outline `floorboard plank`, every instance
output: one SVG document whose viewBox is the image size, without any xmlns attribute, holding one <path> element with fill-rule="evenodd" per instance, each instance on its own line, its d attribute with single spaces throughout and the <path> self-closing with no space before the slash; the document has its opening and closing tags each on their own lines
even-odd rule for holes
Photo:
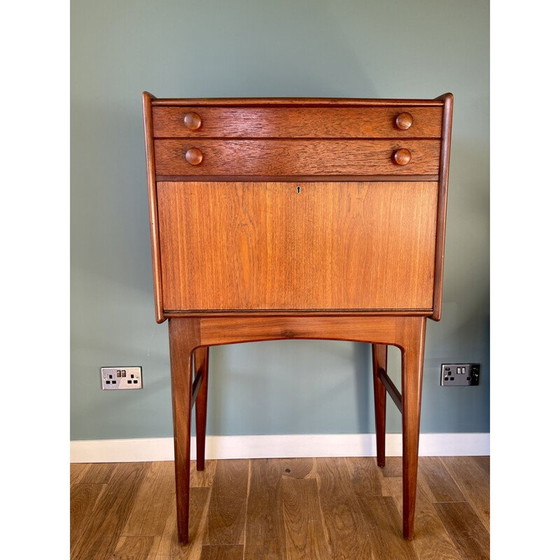
<svg viewBox="0 0 560 560">
<path fill-rule="evenodd" d="M 360 510 L 368 531 L 365 537 L 369 540 L 375 559 L 384 560 L 390 550 L 391 560 L 413 560 L 418 559 L 411 544 L 402 538 L 402 518 L 392 497 L 382 496 L 385 470 L 378 468 L 374 458 L 347 459 L 351 477 L 352 483 Z M 388 461 L 389 472 L 394 472 L 395 461 Z M 402 483 L 401 478 L 393 477 L 387 477 L 396 482 Z"/>
<path fill-rule="evenodd" d="M 196 461 L 191 461 L 190 471 L 191 475 L 191 487 L 208 487 L 212 486 L 216 470 L 217 462 L 216 460 L 205 460 L 205 467 L 203 471 L 198 471 L 196 467 Z"/>
<path fill-rule="evenodd" d="M 99 463 L 95 464 L 90 464 L 82 476 L 80 480 L 81 483 L 101 484 L 107 484 L 111 479 L 119 464 L 117 463 Z"/>
<path fill-rule="evenodd" d="M 346 458 L 345 460 L 348 471 L 349 471 L 354 491 L 357 495 L 382 496 L 382 484 L 383 474 L 382 470 L 377 466 L 375 458 L 369 457 L 357 457 L 355 458 Z"/>
<path fill-rule="evenodd" d="M 316 474 L 316 466 L 314 458 L 288 458 L 284 459 L 279 459 L 281 463 L 283 474 L 283 476 L 294 478 L 315 478 Z"/>
<path fill-rule="evenodd" d="M 488 456 L 475 456 L 471 458 L 475 461 L 475 462 L 479 464 L 479 466 L 484 469 L 489 476 L 490 474 L 490 457 Z"/>
<path fill-rule="evenodd" d="M 133 504 L 132 509 L 122 534 L 126 536 L 160 536 L 163 532 L 166 521 L 174 507 L 174 491 L 175 487 L 174 466 L 172 462 L 149 463 L 147 469 Z"/>
<path fill-rule="evenodd" d="M 241 545 L 204 545 L 202 549 L 200 560 L 244 560 L 244 547 Z"/>
<path fill-rule="evenodd" d="M 448 457 L 443 465 L 452 476 L 468 502 L 473 507 L 482 523 L 489 532 L 490 528 L 490 514 L 489 505 L 490 501 L 489 488 L 489 474 L 474 457 Z"/>
<path fill-rule="evenodd" d="M 72 553 L 72 560 L 104 560 L 113 553 L 132 507 L 133 502 L 146 470 L 146 463 L 123 463 L 116 464 L 106 489 L 100 496 L 91 512 L 91 516 L 82 536 L 78 541 Z"/>
<path fill-rule="evenodd" d="M 288 560 L 317 560 L 330 559 L 331 557 L 323 526 L 319 504 L 317 483 L 315 479 L 302 479 L 283 477 L 282 484 L 283 517 L 286 536 L 286 552 Z"/>
<path fill-rule="evenodd" d="M 155 541 L 154 537 L 148 536 L 124 536 L 119 539 L 115 550 L 110 560 L 148 560 Z"/>
<path fill-rule="evenodd" d="M 250 480 L 247 507 L 247 516 L 245 540 L 245 560 L 286 560 L 285 538 L 282 505 L 282 476 L 286 468 L 285 463 L 278 459 L 257 459 L 250 462 Z"/>
<path fill-rule="evenodd" d="M 417 498 L 415 518 L 415 535 L 411 543 L 417 555 L 420 560 L 462 560 L 460 553 L 450 538 L 431 500 L 432 496 L 427 490 L 425 482 L 419 478 L 417 489 Z M 384 495 L 393 497 L 400 516 L 402 516 L 402 479 L 390 477 L 383 480 L 383 487 Z"/>
<path fill-rule="evenodd" d="M 418 560 L 412 543 L 403 539 L 402 534 L 402 518 L 392 497 L 372 496 L 360 498 L 360 507 L 366 521 L 371 528 L 369 535 L 374 554 L 374 559 L 383 560 L 390 558 L 392 560 Z"/>
<path fill-rule="evenodd" d="M 444 524 L 450 537 L 462 555 L 463 560 L 489 560 L 489 534 L 471 506 L 466 502 L 435 503 L 434 505 Z"/>
<path fill-rule="evenodd" d="M 87 470 L 89 469 L 90 465 L 85 463 L 75 463 L 70 465 L 70 481 L 71 485 L 81 482 L 81 479 Z"/>
<path fill-rule="evenodd" d="M 70 495 L 70 545 L 71 551 L 75 550 L 91 519 L 92 511 L 95 511 L 96 504 L 100 497 L 106 490 L 106 485 L 100 484 L 94 484 L 81 483 L 72 485 Z"/>
<path fill-rule="evenodd" d="M 319 498 L 328 540 L 333 560 L 341 560 L 370 559 L 373 555 L 370 540 L 366 538 L 357 539 L 356 535 L 367 534 L 371 528 L 367 526 L 360 512 L 358 501 L 354 491 L 354 485 L 348 467 L 347 461 L 343 458 L 318 458 L 317 463 L 317 470 Z"/>
<path fill-rule="evenodd" d="M 207 537 L 203 544 L 218 545 L 234 545 L 243 543 L 246 517 L 246 511 L 249 465 L 249 460 L 222 460 L 218 462 L 211 494 L 208 516 L 208 532 Z"/>
<path fill-rule="evenodd" d="M 385 466 L 379 469 L 384 477 L 402 477 L 402 457 L 386 457 Z"/>
<path fill-rule="evenodd" d="M 465 501 L 465 497 L 449 472 L 445 467 L 440 457 L 421 457 L 419 460 L 419 478 L 426 482 L 428 491 L 433 495 L 433 502 L 442 502 Z"/>
<path fill-rule="evenodd" d="M 156 554 L 153 560 L 198 560 L 201 554 L 202 544 L 205 538 L 211 489 L 208 487 L 197 487 L 191 488 L 189 513 L 190 517 L 189 530 L 189 545 L 179 545 L 178 538 L 176 512 L 176 507 L 174 506 L 167 519 Z M 175 494 L 173 491 L 172 497 L 175 501 Z"/>
</svg>

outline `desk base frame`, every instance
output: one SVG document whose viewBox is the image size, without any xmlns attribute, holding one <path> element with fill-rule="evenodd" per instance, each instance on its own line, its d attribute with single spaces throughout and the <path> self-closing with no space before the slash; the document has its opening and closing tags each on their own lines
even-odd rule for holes
<svg viewBox="0 0 560 560">
<path fill-rule="evenodd" d="M 406 540 L 413 539 L 418 463 L 419 433 L 426 317 L 393 315 L 375 316 L 245 316 L 177 317 L 169 319 L 169 329 L 173 406 L 177 519 L 179 543 L 186 544 L 189 540 L 190 449 L 191 441 L 191 408 L 196 406 L 197 470 L 204 470 L 208 382 L 208 347 L 214 345 L 282 339 L 316 339 L 354 341 L 372 344 L 374 396 L 377 450 L 377 463 L 379 467 L 385 466 L 386 400 L 387 392 L 392 397 L 402 414 L 403 452 L 403 534 Z M 398 391 L 387 375 L 387 345 L 395 345 L 401 349 L 402 361 L 402 393 Z"/>
</svg>

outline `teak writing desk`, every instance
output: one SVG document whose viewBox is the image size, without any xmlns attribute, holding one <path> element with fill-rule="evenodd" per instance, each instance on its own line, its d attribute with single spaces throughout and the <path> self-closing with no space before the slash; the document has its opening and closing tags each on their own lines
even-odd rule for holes
<svg viewBox="0 0 560 560">
<path fill-rule="evenodd" d="M 432 100 L 402 100 L 294 98 L 218 99 L 159 99 L 143 93 L 156 316 L 158 322 L 169 321 L 178 531 L 180 543 L 188 542 L 191 406 L 196 405 L 197 469 L 204 469 L 209 345 L 280 339 L 330 339 L 372 343 L 377 455 L 377 464 L 384 467 L 386 392 L 392 397 L 403 416 L 403 531 L 405 539 L 412 539 L 416 492 L 422 375 L 426 318 L 440 319 L 448 170 L 453 98 L 449 93 Z M 399 346 L 402 354 L 401 394 L 386 374 L 387 345 Z"/>
</svg>

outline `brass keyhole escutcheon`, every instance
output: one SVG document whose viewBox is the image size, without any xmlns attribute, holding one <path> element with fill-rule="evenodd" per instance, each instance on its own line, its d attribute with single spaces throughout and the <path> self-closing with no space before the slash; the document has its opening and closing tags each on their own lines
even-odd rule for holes
<svg viewBox="0 0 560 560">
<path fill-rule="evenodd" d="M 299 194 L 301 193 L 301 186 L 297 186 L 296 189 L 296 193 Z"/>
</svg>

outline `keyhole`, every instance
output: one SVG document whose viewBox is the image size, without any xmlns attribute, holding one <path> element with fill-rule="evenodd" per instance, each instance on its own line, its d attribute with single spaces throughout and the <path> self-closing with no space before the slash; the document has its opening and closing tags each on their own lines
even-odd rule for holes
<svg viewBox="0 0 560 560">
<path fill-rule="evenodd" d="M 301 192 L 301 186 L 297 186 L 296 189 L 297 194 L 300 194 Z"/>
</svg>

